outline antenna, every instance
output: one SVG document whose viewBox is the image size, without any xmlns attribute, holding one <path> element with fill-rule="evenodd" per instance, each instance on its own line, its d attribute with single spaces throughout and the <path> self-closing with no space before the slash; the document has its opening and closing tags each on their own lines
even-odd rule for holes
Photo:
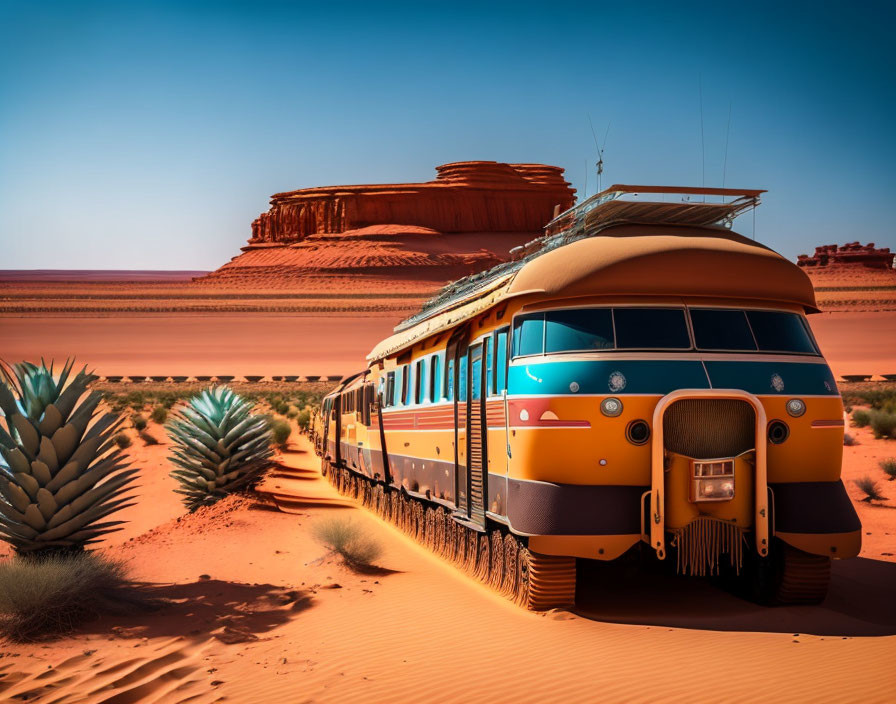
<svg viewBox="0 0 896 704">
<path fill-rule="evenodd" d="M 583 200 L 587 199 L 588 181 L 588 161 L 586 158 L 585 163 L 585 176 L 584 181 Z"/>
<path fill-rule="evenodd" d="M 730 131 L 732 105 L 729 101 L 729 108 L 726 132 L 726 138 L 724 156 L 723 164 L 722 187 L 723 189 L 725 187 L 726 177 L 727 161 Z"/>
<path fill-rule="evenodd" d="M 598 142 L 590 114 L 587 114 L 588 119 L 595 145 L 598 157 L 598 160 L 596 164 L 597 170 L 597 192 L 601 192 L 601 178 L 603 171 L 603 155 L 611 123 L 608 122 L 602 147 Z"/>
<path fill-rule="evenodd" d="M 701 159 L 702 179 L 701 186 L 705 188 L 705 150 L 704 127 L 703 102 L 702 97 L 702 73 L 698 74 L 699 96 L 700 120 L 701 152 Z"/>
</svg>

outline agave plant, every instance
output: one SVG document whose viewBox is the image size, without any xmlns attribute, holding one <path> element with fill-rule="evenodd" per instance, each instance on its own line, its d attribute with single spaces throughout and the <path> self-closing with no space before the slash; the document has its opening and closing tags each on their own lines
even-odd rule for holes
<svg viewBox="0 0 896 704">
<path fill-rule="evenodd" d="M 73 362 L 68 360 L 58 375 L 42 361 L 40 366 L 24 362 L 9 368 L 0 365 L 0 410 L 5 428 L 0 424 L 0 535 L 20 554 L 32 555 L 56 551 L 79 551 L 108 533 L 118 530 L 123 521 L 102 521 L 109 515 L 132 504 L 135 469 L 130 468 L 122 450 L 116 447 L 113 438 L 124 420 L 119 415 L 97 411 L 102 395 L 99 391 L 89 391 L 89 385 L 98 378 L 84 369 L 72 376 Z"/>
<path fill-rule="evenodd" d="M 177 411 L 167 425 L 167 432 L 173 443 L 171 460 L 178 468 L 170 473 L 181 485 L 176 491 L 183 495 L 183 502 L 191 511 L 205 505 L 213 504 L 228 494 L 252 483 L 268 467 L 272 453 L 269 427 L 264 417 L 252 414 L 253 404 L 224 385 L 206 389 L 190 399 L 187 404 Z"/>
</svg>

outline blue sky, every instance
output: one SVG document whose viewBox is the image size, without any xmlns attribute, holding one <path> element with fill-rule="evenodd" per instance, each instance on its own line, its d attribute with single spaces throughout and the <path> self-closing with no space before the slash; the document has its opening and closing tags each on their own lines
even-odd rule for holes
<svg viewBox="0 0 896 704">
<path fill-rule="evenodd" d="M 896 228 L 890 215 L 896 189 L 896 62 L 893 57 L 894 3 L 574 3 L 431 3 L 149 2 L 0 2 L 0 268 L 212 269 L 230 259 L 249 236 L 249 226 L 274 192 L 317 185 L 429 180 L 440 163 L 471 159 L 558 164 L 581 194 L 587 165 L 593 194 L 595 149 L 586 115 L 590 115 L 601 142 L 608 123 L 604 182 L 702 185 L 721 185 L 730 105 L 726 185 L 770 189 L 757 215 L 757 238 L 792 258 L 820 244 L 858 240 L 896 246 Z M 701 160 L 700 89 L 702 84 L 705 159 Z M 736 228 L 750 234 L 750 220 Z"/>
</svg>

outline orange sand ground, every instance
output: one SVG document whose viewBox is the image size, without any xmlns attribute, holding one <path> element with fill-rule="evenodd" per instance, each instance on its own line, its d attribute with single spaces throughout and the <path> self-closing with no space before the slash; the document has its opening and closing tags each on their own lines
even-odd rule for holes
<svg viewBox="0 0 896 704">
<path fill-rule="evenodd" d="M 134 313 L 121 311 L 113 314 L 0 313 L 0 357 L 9 360 L 48 358 L 64 359 L 72 354 L 102 374 L 195 375 L 345 374 L 363 368 L 365 355 L 418 305 L 420 298 L 369 302 L 373 307 L 382 304 L 396 307 L 392 310 L 273 313 L 256 312 L 198 313 Z M 834 374 L 896 374 L 896 311 L 850 313 L 840 312 L 815 314 L 808 318 Z"/>
<path fill-rule="evenodd" d="M 835 564 L 831 593 L 823 606 L 765 609 L 742 601 L 700 581 L 598 568 L 588 570 L 578 613 L 529 614 L 479 585 L 368 512 L 336 494 L 317 473 L 319 465 L 304 438 L 295 438 L 294 449 L 281 458 L 286 465 L 305 469 L 300 479 L 270 478 L 267 483 L 293 482 L 308 501 L 298 514 L 280 513 L 253 499 L 235 498 L 186 517 L 173 497 L 162 447 L 132 446 L 131 454 L 141 463 L 144 500 L 126 511 L 132 523 L 106 550 L 129 561 L 136 577 L 156 584 L 156 592 L 178 603 L 148 616 L 106 618 L 59 642 L 0 648 L 0 696 L 7 701 L 72 702 L 335 702 L 488 701 L 499 702 L 652 701 L 891 702 L 896 681 L 892 655 L 896 650 L 896 564 L 868 557 Z M 386 547 L 377 570 L 359 575 L 336 562 L 309 534 L 314 522 L 336 514 L 363 524 Z"/>
</svg>

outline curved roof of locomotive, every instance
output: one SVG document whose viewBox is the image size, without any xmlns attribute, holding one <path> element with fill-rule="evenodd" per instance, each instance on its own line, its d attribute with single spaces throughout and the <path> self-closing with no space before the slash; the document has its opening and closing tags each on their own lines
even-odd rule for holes
<svg viewBox="0 0 896 704">
<path fill-rule="evenodd" d="M 811 312 L 817 311 L 813 286 L 808 276 L 796 265 L 764 245 L 722 228 L 702 228 L 660 225 L 632 225 L 610 227 L 598 236 L 575 241 L 534 258 L 518 271 L 506 289 L 509 295 L 536 291 L 548 296 L 561 298 L 602 295 L 662 295 L 740 298 L 796 304 Z"/>
<path fill-rule="evenodd" d="M 524 295 L 540 295 L 551 300 L 588 296 L 619 296 L 636 295 L 741 299 L 796 305 L 809 312 L 817 312 L 814 290 L 809 278 L 799 267 L 768 247 L 721 227 L 703 227 L 650 224 L 625 224 L 606 228 L 598 235 L 576 240 L 534 256 L 517 269 L 490 281 L 487 285 L 456 301 L 456 305 L 443 308 L 384 340 L 368 356 L 368 360 L 379 359 L 409 346 L 422 338 L 445 330 L 504 300 Z"/>
</svg>

